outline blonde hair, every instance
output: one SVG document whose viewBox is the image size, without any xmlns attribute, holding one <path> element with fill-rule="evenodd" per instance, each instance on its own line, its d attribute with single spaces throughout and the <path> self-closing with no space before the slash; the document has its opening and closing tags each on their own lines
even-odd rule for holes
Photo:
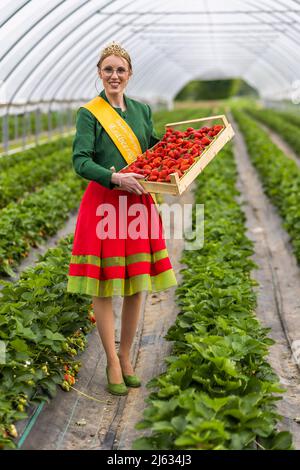
<svg viewBox="0 0 300 470">
<path fill-rule="evenodd" d="M 102 61 L 106 58 L 111 55 L 114 55 L 123 58 L 128 62 L 130 71 L 132 71 L 132 68 L 131 59 L 127 51 L 119 44 L 114 41 L 113 42 L 105 47 L 102 51 L 100 55 L 100 58 L 97 64 L 97 67 L 100 68 L 101 66 Z"/>
</svg>

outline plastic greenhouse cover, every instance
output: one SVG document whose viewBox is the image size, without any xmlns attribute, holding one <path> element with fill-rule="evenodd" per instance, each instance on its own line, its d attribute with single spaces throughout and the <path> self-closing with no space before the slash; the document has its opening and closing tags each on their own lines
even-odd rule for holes
<svg viewBox="0 0 300 470">
<path fill-rule="evenodd" d="M 67 100 L 78 101 L 89 99 L 99 93 L 103 86 L 97 74 L 96 64 L 101 50 L 111 40 L 119 41 L 129 52 L 132 58 L 134 74 L 128 85 L 128 94 L 152 102 L 160 100 L 170 102 L 185 83 L 195 78 L 212 79 L 232 77 L 241 77 L 257 89 L 263 97 L 279 99 L 293 97 L 300 79 L 300 2 L 295 0 L 270 1 L 216 0 L 154 0 L 150 3 L 144 0 L 46 0 L 1 0 L 0 5 L 0 64 L 0 103 L 21 103 L 43 101 Z"/>
</svg>

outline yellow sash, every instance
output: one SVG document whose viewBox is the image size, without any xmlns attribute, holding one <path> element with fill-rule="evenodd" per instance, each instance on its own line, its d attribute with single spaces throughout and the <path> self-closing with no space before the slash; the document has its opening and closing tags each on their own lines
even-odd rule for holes
<svg viewBox="0 0 300 470">
<path fill-rule="evenodd" d="M 128 165 L 136 159 L 138 155 L 142 154 L 142 150 L 139 142 L 136 136 L 130 127 L 113 108 L 112 106 L 101 97 L 97 96 L 83 106 L 91 112 L 96 118 L 108 134 L 126 161 Z M 155 194 L 150 193 L 154 200 L 156 204 Z"/>
</svg>

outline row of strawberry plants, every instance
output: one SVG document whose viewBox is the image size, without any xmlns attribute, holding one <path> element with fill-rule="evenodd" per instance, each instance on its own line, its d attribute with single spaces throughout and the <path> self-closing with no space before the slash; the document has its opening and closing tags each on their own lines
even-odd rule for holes
<svg viewBox="0 0 300 470">
<path fill-rule="evenodd" d="M 278 113 L 272 109 L 263 109 L 247 108 L 247 112 L 253 117 L 261 122 L 265 124 L 275 131 L 289 144 L 296 153 L 300 156 L 300 140 L 299 123 L 295 124 L 287 120 L 287 117 Z"/>
<path fill-rule="evenodd" d="M 262 327 L 254 314 L 256 299 L 253 289 L 254 282 L 251 278 L 251 271 L 254 265 L 250 257 L 253 252 L 252 244 L 245 234 L 244 215 L 236 200 L 236 170 L 231 149 L 226 149 L 205 171 L 198 180 L 195 195 L 195 203 L 205 203 L 205 243 L 203 249 L 184 252 L 181 261 L 187 266 L 181 270 L 182 280 L 176 291 L 177 300 L 181 310 L 174 325 L 169 329 L 166 339 L 174 342 L 172 355 L 166 358 L 167 366 L 166 372 L 152 380 L 149 385 L 156 388 L 148 398 L 143 421 L 137 424 L 137 429 L 147 429 L 147 435 L 136 440 L 133 445 L 134 449 L 204 449 L 213 450 L 254 448 L 256 444 L 262 448 L 287 449 L 291 447 L 291 435 L 286 432 L 278 433 L 275 428 L 279 417 L 276 411 L 275 402 L 282 391 L 277 378 L 267 361 L 268 348 L 274 342 L 267 337 L 268 330 Z M 194 229 L 197 230 L 194 211 Z"/>
<path fill-rule="evenodd" d="M 36 115 L 34 111 L 28 114 L 25 121 L 23 114 L 16 115 L 8 115 L 8 135 L 9 139 L 13 139 L 16 137 L 15 130 L 17 125 L 18 131 L 18 138 L 22 137 L 23 133 L 30 133 L 34 134 L 36 130 Z M 51 122 L 51 128 L 54 129 L 59 127 L 59 123 L 62 122 L 66 123 L 69 118 L 69 112 L 64 112 L 52 111 L 50 116 Z M 48 113 L 41 113 L 40 118 L 40 131 L 48 131 L 48 121 L 49 120 Z M 0 141 L 2 140 L 3 134 L 3 116 L 0 120 Z M 75 110 L 72 110 L 72 121 L 75 120 L 74 116 Z"/>
<path fill-rule="evenodd" d="M 16 266 L 22 258 L 27 256 L 30 248 L 35 246 L 49 236 L 54 235 L 67 219 L 71 210 L 75 209 L 78 206 L 87 182 L 75 175 L 73 171 L 68 171 L 61 180 L 51 183 L 43 189 L 32 194 L 17 202 L 12 202 L 0 211 L 0 273 L 3 274 L 13 275 L 12 267 Z"/>
<path fill-rule="evenodd" d="M 10 169 L 1 173 L 0 178 L 0 209 L 6 206 L 8 203 L 26 195 L 26 192 L 31 192 L 55 179 L 59 179 L 64 175 L 65 171 L 69 170 L 71 166 L 70 159 L 70 148 L 65 148 L 67 149 L 52 153 L 37 162 L 36 160 L 23 161 L 15 165 L 12 170 Z"/>
<path fill-rule="evenodd" d="M 15 283 L 0 281 L 3 286 L 0 296 L 0 339 L 6 350 L 5 359 L 0 365 L 0 448 L 15 447 L 17 434 L 16 422 L 26 418 L 31 407 L 43 401 L 47 401 L 56 394 L 58 384 L 66 391 L 73 385 L 80 366 L 76 356 L 86 346 L 86 335 L 91 329 L 95 321 L 91 307 L 89 297 L 66 293 L 67 274 L 72 245 L 72 237 L 68 236 L 44 255 L 34 267 L 29 268 L 23 272 L 19 281 Z"/>
<path fill-rule="evenodd" d="M 44 144 L 38 145 L 29 149 L 9 155 L 5 155 L 0 158 L 0 171 L 10 170 L 17 164 L 23 162 L 35 161 L 39 161 L 50 154 L 63 149 L 70 146 L 72 142 L 72 137 L 63 137 L 55 140 Z"/>
<path fill-rule="evenodd" d="M 295 162 L 287 157 L 272 141 L 265 131 L 261 129 L 258 123 L 253 119 L 248 116 L 242 111 L 234 110 L 233 113 L 243 134 L 251 160 L 257 169 L 261 178 L 265 192 L 277 208 L 283 219 L 285 229 L 289 233 L 297 260 L 300 262 L 300 170 Z"/>
<path fill-rule="evenodd" d="M 274 110 L 274 114 L 277 115 L 283 119 L 298 127 L 300 126 L 300 115 L 298 110 L 298 112 L 294 111 L 288 111 Z"/>
</svg>

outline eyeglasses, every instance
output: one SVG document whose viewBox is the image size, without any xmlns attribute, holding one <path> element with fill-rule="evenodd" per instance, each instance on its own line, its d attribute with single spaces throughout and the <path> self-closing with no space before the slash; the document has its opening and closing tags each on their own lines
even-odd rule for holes
<svg viewBox="0 0 300 470">
<path fill-rule="evenodd" d="M 119 76 L 124 76 L 128 71 L 127 69 L 123 67 L 119 67 L 115 69 L 113 67 L 109 66 L 108 66 L 104 68 L 103 67 L 102 72 L 107 76 L 111 76 L 115 70 L 117 74 Z"/>
</svg>

